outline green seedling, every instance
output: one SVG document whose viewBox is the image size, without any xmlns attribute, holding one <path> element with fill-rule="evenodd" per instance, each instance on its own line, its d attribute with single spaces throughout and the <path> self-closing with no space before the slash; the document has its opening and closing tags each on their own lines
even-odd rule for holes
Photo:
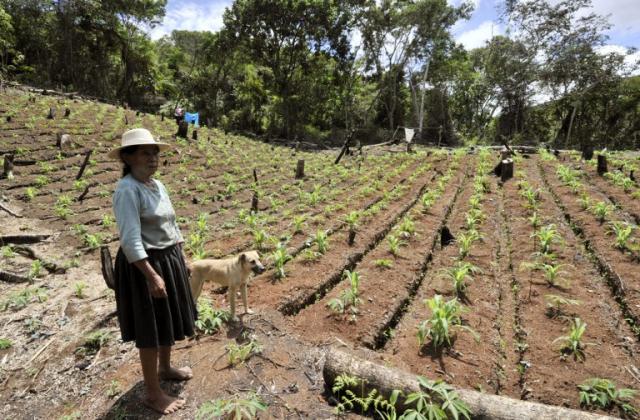
<svg viewBox="0 0 640 420">
<path fill-rule="evenodd" d="M 440 295 L 435 295 L 432 299 L 428 299 L 424 301 L 431 312 L 431 318 L 420 323 L 417 334 L 419 346 L 422 347 L 427 339 L 430 339 L 432 346 L 436 349 L 446 346 L 447 347 L 451 346 L 454 335 L 458 330 L 464 330 L 470 332 L 477 340 L 480 337 L 471 328 L 462 324 L 461 315 L 464 309 L 462 305 L 458 302 L 457 297 L 445 302 Z"/>
<path fill-rule="evenodd" d="M 318 230 L 313 238 L 313 242 L 317 245 L 318 252 L 321 254 L 325 254 L 328 249 L 328 237 L 327 232 L 322 230 Z"/>
<path fill-rule="evenodd" d="M 206 335 L 211 335 L 218 331 L 222 326 L 224 322 L 228 321 L 230 316 L 229 312 L 215 309 L 209 299 L 203 298 L 199 298 L 197 304 L 198 318 L 195 322 L 196 327 Z"/>
<path fill-rule="evenodd" d="M 628 248 L 628 242 L 632 234 L 635 227 L 630 224 L 626 222 L 615 221 L 610 223 L 610 227 L 609 232 L 615 235 L 615 242 L 614 246 L 619 249 L 624 250 Z"/>
<path fill-rule="evenodd" d="M 608 410 L 616 406 L 623 414 L 630 416 L 638 416 L 638 410 L 631 403 L 637 391 L 633 389 L 629 389 L 625 388 L 617 389 L 614 382 L 608 379 L 596 378 L 590 378 L 578 386 L 579 390 L 579 400 L 581 406 L 589 408 L 593 407 Z"/>
<path fill-rule="evenodd" d="M 275 274 L 276 278 L 281 279 L 286 277 L 284 266 L 292 257 L 287 251 L 286 247 L 283 243 L 279 242 L 276 247 L 275 251 L 273 252 L 271 257 L 274 264 L 276 270 Z"/>
<path fill-rule="evenodd" d="M 591 207 L 590 210 L 594 215 L 598 221 L 602 224 L 606 219 L 616 208 L 604 202 L 600 201 Z"/>
<path fill-rule="evenodd" d="M 229 399 L 218 399 L 206 402 L 200 406 L 195 416 L 196 420 L 222 419 L 245 420 L 252 420 L 258 418 L 258 412 L 265 411 L 267 406 L 256 394 L 252 393 L 245 397 L 242 397 L 238 395 L 234 396 Z"/>
<path fill-rule="evenodd" d="M 558 295 L 552 294 L 547 294 L 544 296 L 547 306 L 547 316 L 551 318 L 556 318 L 563 314 L 562 308 L 565 306 L 574 305 L 579 305 L 582 303 L 578 300 L 569 299 Z"/>
<path fill-rule="evenodd" d="M 582 337 L 586 329 L 586 324 L 578 318 L 571 321 L 570 331 L 568 335 L 557 338 L 554 342 L 562 341 L 562 345 L 560 351 L 564 357 L 568 355 L 573 355 L 574 360 L 583 361 L 585 357 L 584 350 L 585 346 L 582 342 Z"/>
<path fill-rule="evenodd" d="M 473 275 L 476 274 L 481 273 L 481 270 L 476 266 L 468 262 L 458 261 L 455 266 L 445 271 L 445 276 L 453 282 L 453 286 L 457 296 L 463 295 L 468 285 L 468 283 L 473 281 Z"/>
</svg>

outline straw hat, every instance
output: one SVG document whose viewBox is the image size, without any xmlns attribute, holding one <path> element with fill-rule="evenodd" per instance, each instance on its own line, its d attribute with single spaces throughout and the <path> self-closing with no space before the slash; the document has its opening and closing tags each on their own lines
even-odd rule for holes
<svg viewBox="0 0 640 420">
<path fill-rule="evenodd" d="M 148 130 L 143 128 L 136 128 L 123 133 L 120 146 L 110 151 L 107 155 L 111 158 L 116 159 L 120 158 L 120 151 L 124 148 L 136 145 L 154 145 L 159 147 L 160 151 L 163 151 L 171 148 L 171 145 L 161 142 L 156 141 Z"/>
</svg>

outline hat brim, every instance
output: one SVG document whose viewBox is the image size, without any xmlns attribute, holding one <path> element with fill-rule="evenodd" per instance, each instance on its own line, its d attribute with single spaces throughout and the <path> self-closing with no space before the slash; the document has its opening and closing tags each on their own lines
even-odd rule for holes
<svg viewBox="0 0 640 420">
<path fill-rule="evenodd" d="M 169 144 L 160 142 L 153 143 L 148 143 L 130 144 L 126 146 L 121 146 L 114 149 L 107 153 L 107 157 L 114 159 L 120 159 L 120 151 L 125 148 L 133 146 L 143 146 L 148 145 L 157 146 L 161 152 L 171 149 L 173 146 Z"/>
</svg>

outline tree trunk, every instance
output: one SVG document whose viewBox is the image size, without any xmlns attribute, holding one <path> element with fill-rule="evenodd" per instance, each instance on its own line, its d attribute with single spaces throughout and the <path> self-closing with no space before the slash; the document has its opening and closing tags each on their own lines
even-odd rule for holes
<svg viewBox="0 0 640 420">
<path fill-rule="evenodd" d="M 304 172 L 305 161 L 301 159 L 302 160 L 298 160 L 296 169 L 295 178 L 296 179 L 300 179 L 304 178 L 305 175 Z"/>
<path fill-rule="evenodd" d="M 607 160 L 606 156 L 602 155 L 598 155 L 597 158 L 597 173 L 602 176 L 602 175 L 608 171 L 607 164 Z"/>
<path fill-rule="evenodd" d="M 323 375 L 326 385 L 329 389 L 339 375 L 346 374 L 359 378 L 363 383 L 362 389 L 359 385 L 351 390 L 360 396 L 361 391 L 365 395 L 375 388 L 386 400 L 394 390 L 400 390 L 406 395 L 420 390 L 418 382 L 415 375 L 399 370 L 376 364 L 367 360 L 360 359 L 339 350 L 329 348 L 326 352 L 326 359 L 323 370 Z M 561 419 L 566 420 L 601 420 L 614 418 L 592 413 L 515 399 L 463 389 L 455 389 L 459 396 L 469 407 L 473 419 L 512 420 L 530 419 L 541 420 Z M 396 408 L 403 411 L 410 407 L 400 403 L 404 399 L 400 398 Z"/>
</svg>

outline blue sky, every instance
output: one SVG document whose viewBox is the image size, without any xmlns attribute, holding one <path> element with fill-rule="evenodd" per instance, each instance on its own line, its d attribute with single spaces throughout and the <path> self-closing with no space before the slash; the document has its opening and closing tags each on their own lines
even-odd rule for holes
<svg viewBox="0 0 640 420">
<path fill-rule="evenodd" d="M 155 39 L 170 33 L 174 29 L 217 31 L 222 25 L 222 16 L 224 9 L 232 4 L 232 0 L 169 0 L 165 17 L 162 24 L 151 30 L 150 35 Z M 609 20 L 614 26 L 607 34 L 610 38 L 603 52 L 612 51 L 624 51 L 626 47 L 635 47 L 640 49 L 640 0 L 592 0 L 593 6 L 593 11 L 602 15 L 609 15 Z M 476 7 L 470 20 L 458 22 L 453 29 L 454 37 L 468 48 L 480 47 L 494 34 L 502 33 L 504 29 L 497 21 L 497 12 L 496 7 L 502 0 L 472 0 Z M 463 0 L 447 0 L 451 3 L 458 4 Z M 635 54 L 635 58 L 640 58 L 640 52 Z"/>
</svg>

